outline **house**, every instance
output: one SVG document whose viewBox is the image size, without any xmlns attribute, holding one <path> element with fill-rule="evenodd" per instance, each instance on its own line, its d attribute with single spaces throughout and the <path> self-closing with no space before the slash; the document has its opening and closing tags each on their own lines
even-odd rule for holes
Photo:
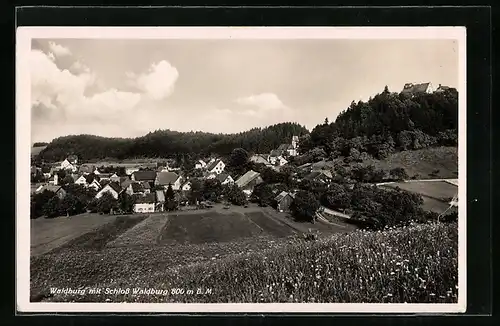
<svg viewBox="0 0 500 326">
<path fill-rule="evenodd" d="M 112 181 L 115 182 L 120 183 L 121 180 L 119 176 L 115 173 L 114 173 L 108 178 Z"/>
<path fill-rule="evenodd" d="M 263 164 L 267 166 L 271 166 L 271 163 L 266 159 L 265 155 L 257 154 L 252 156 L 251 156 L 249 160 L 254 163 L 259 164 Z"/>
<path fill-rule="evenodd" d="M 164 211 L 165 198 L 165 194 L 163 190 L 157 190 L 156 193 L 156 205 L 155 210 L 158 211 Z"/>
<path fill-rule="evenodd" d="M 313 181 L 317 181 L 325 183 L 329 182 L 332 177 L 331 174 L 331 172 L 322 170 L 318 170 L 320 171 L 314 171 L 310 173 L 305 177 L 304 176 L 304 180 Z"/>
<path fill-rule="evenodd" d="M 294 197 L 295 197 L 294 194 L 283 191 L 277 195 L 274 199 L 276 202 L 277 207 L 276 205 L 278 211 L 283 212 L 289 211 L 290 206 L 293 201 Z"/>
<path fill-rule="evenodd" d="M 98 179 L 94 178 L 88 185 L 87 188 L 92 188 L 96 191 L 98 191 L 102 188 L 100 183 L 99 183 Z"/>
<path fill-rule="evenodd" d="M 96 198 L 98 199 L 101 198 L 104 194 L 104 193 L 108 192 L 116 199 L 118 199 L 119 194 L 122 192 L 121 186 L 114 182 L 111 182 L 107 184 L 96 194 Z"/>
<path fill-rule="evenodd" d="M 168 188 L 169 184 L 171 184 L 173 190 L 179 190 L 181 185 L 182 177 L 178 175 L 174 172 L 159 172 L 155 180 L 155 185 L 162 186 L 166 189 Z"/>
<path fill-rule="evenodd" d="M 134 212 L 137 213 L 152 213 L 155 211 L 156 201 L 156 195 L 155 193 L 151 193 L 143 196 L 138 196 L 136 199 L 134 206 Z"/>
<path fill-rule="evenodd" d="M 83 175 L 81 175 L 73 182 L 76 184 L 81 185 L 86 187 L 88 184 L 86 176 L 82 174 Z"/>
<path fill-rule="evenodd" d="M 69 170 L 73 172 L 76 172 L 78 169 L 75 164 L 73 164 L 67 159 L 65 159 L 60 165 L 59 169 L 62 170 Z"/>
<path fill-rule="evenodd" d="M 282 152 L 278 150 L 273 150 L 270 153 L 269 157 L 268 155 L 268 162 L 274 165 L 276 164 L 276 160 L 278 160 L 278 156 L 279 158 L 282 154 Z"/>
<path fill-rule="evenodd" d="M 61 199 L 63 199 L 66 195 L 66 191 L 60 186 L 56 186 L 48 184 L 40 188 L 40 186 L 37 190 L 37 193 L 41 193 L 45 191 L 45 190 L 53 192 L 55 195 Z"/>
<path fill-rule="evenodd" d="M 134 181 L 138 181 L 155 182 L 155 181 L 157 177 L 157 172 L 153 170 L 140 170 L 132 173 L 131 178 Z"/>
<path fill-rule="evenodd" d="M 227 173 L 222 173 L 218 175 L 216 177 L 222 185 L 229 184 L 233 184 L 234 182 L 233 178 Z"/>
<path fill-rule="evenodd" d="M 90 174 L 94 172 L 95 168 L 94 166 L 90 165 L 83 164 L 79 167 L 78 172 L 81 174 Z"/>
<path fill-rule="evenodd" d="M 137 182 L 133 182 L 129 184 L 125 191 L 126 191 L 126 193 L 132 196 L 132 195 L 139 194 L 143 194 L 145 193 L 144 188 L 141 183 Z"/>
<path fill-rule="evenodd" d="M 443 92 L 451 89 L 452 88 L 448 86 L 444 86 L 440 84 L 439 84 L 438 88 L 434 91 L 437 92 Z"/>
<path fill-rule="evenodd" d="M 428 94 L 433 92 L 433 88 L 431 83 L 429 82 L 427 83 L 422 83 L 418 84 L 410 83 L 406 83 L 401 93 L 406 94 L 414 95 L 423 93 L 427 93 Z"/>
<path fill-rule="evenodd" d="M 139 171 L 139 168 L 137 167 L 128 167 L 125 169 L 125 173 L 128 175 L 132 175 L 135 172 Z"/>
<path fill-rule="evenodd" d="M 263 182 L 262 177 L 261 179 L 260 173 L 251 170 L 247 172 L 242 176 L 235 181 L 235 183 L 248 197 L 253 191 L 254 186 Z"/>
<path fill-rule="evenodd" d="M 102 180 L 110 180 L 111 182 L 111 177 L 114 175 L 111 173 L 99 173 L 98 175 L 101 181 Z"/>
<path fill-rule="evenodd" d="M 278 158 L 276 159 L 274 164 L 278 166 L 282 166 L 288 163 L 288 161 L 282 156 L 278 156 L 280 157 L 276 157 Z"/>
<path fill-rule="evenodd" d="M 225 168 L 225 165 L 223 161 L 219 159 L 213 161 L 206 166 L 206 170 L 210 173 L 214 173 L 219 174 L 223 172 Z"/>
<path fill-rule="evenodd" d="M 151 192 L 151 186 L 148 182 L 144 181 L 140 183 L 144 190 L 144 193 L 147 194 Z"/>
<path fill-rule="evenodd" d="M 70 155 L 65 159 L 69 162 L 74 165 L 76 165 L 78 162 L 78 157 L 75 155 Z"/>
<path fill-rule="evenodd" d="M 122 189 L 126 189 L 130 186 L 129 185 L 133 183 L 133 181 L 127 177 L 121 177 L 120 180 L 120 185 Z"/>
<path fill-rule="evenodd" d="M 58 185 L 59 183 L 59 177 L 57 173 L 56 173 L 50 177 L 48 181 L 48 183 L 54 185 Z"/>
<path fill-rule="evenodd" d="M 183 191 L 187 191 L 191 190 L 191 183 L 189 180 L 185 182 L 181 185 L 180 189 Z"/>
<path fill-rule="evenodd" d="M 207 180 L 211 179 L 215 179 L 217 175 L 216 173 L 212 173 L 206 172 L 203 176 L 203 178 Z"/>
<path fill-rule="evenodd" d="M 195 169 L 201 169 L 205 168 L 207 164 L 202 160 L 198 160 L 195 164 Z"/>
</svg>

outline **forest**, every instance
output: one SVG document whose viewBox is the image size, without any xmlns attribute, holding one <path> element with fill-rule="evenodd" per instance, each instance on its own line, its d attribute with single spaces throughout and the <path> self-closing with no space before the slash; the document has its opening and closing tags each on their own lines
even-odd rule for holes
<svg viewBox="0 0 500 326">
<path fill-rule="evenodd" d="M 40 154 L 37 159 L 47 162 L 61 161 L 71 154 L 77 155 L 81 161 L 112 159 L 145 158 L 176 158 L 180 155 L 194 158 L 207 156 L 213 154 L 228 156 L 234 148 L 242 148 L 252 153 L 267 153 L 283 143 L 290 143 L 293 135 L 302 136 L 309 132 L 306 128 L 296 123 L 285 122 L 264 128 L 254 128 L 244 132 L 233 134 L 216 134 L 201 132 L 180 132 L 168 130 L 157 130 L 142 137 L 134 138 L 108 138 L 91 135 L 74 135 L 55 138 Z"/>
<path fill-rule="evenodd" d="M 379 159 L 383 159 L 395 151 L 412 150 L 436 146 L 458 146 L 458 92 L 454 88 L 441 92 L 410 95 L 403 93 L 391 93 L 387 87 L 383 91 L 367 101 L 352 102 L 350 106 L 339 114 L 335 121 L 331 123 L 326 118 L 323 124 L 317 125 L 308 135 L 304 135 L 300 141 L 300 154 L 311 156 L 336 158 L 340 156 L 351 157 L 355 160 L 359 160 L 364 155 L 369 155 Z"/>
</svg>

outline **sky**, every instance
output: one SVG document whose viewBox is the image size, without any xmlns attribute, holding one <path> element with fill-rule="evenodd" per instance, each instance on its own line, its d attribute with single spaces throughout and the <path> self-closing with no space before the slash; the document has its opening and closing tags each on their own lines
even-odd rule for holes
<svg viewBox="0 0 500 326">
<path fill-rule="evenodd" d="M 32 142 L 49 141 L 61 135 L 91 134 L 108 137 L 138 137 L 158 129 L 167 129 L 181 131 L 203 131 L 217 133 L 234 133 L 287 121 L 296 122 L 310 129 L 327 119 L 331 121 L 353 101 L 364 100 L 382 91 L 387 84 L 390 91 L 400 92 L 406 82 L 430 82 L 436 87 L 440 84 L 458 88 L 458 43 L 453 40 L 362 40 L 358 39 L 274 40 L 243 39 L 209 40 L 193 40 L 55 39 L 32 39 L 30 61 L 32 118 L 31 133 Z"/>
</svg>

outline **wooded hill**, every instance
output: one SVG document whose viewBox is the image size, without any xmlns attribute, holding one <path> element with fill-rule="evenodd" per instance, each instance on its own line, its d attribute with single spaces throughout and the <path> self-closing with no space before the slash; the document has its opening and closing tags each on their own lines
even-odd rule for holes
<svg viewBox="0 0 500 326">
<path fill-rule="evenodd" d="M 428 147 L 443 146 L 458 146 L 458 93 L 455 89 L 451 88 L 442 92 L 436 92 L 429 94 L 419 94 L 391 93 L 386 87 L 382 93 L 378 94 L 366 102 L 360 101 L 358 103 L 352 102 L 349 108 L 338 115 L 335 122 L 329 123 L 326 118 L 324 123 L 317 126 L 305 137 L 301 139 L 300 153 L 333 158 L 341 156 L 357 159 L 364 153 L 379 159 L 384 159 L 393 152 L 404 150 L 415 150 Z"/>
<path fill-rule="evenodd" d="M 68 154 L 75 154 L 83 161 L 94 159 L 104 159 L 109 158 L 116 159 L 139 158 L 143 157 L 150 158 L 175 158 L 179 155 L 194 156 L 203 156 L 213 154 L 228 156 L 234 148 L 243 148 L 249 152 L 256 153 L 267 153 L 276 148 L 283 143 L 291 143 L 292 135 L 302 136 L 310 132 L 306 128 L 296 123 L 287 122 L 273 125 L 265 128 L 254 128 L 248 131 L 234 134 L 216 134 L 201 132 L 180 132 L 169 130 L 158 130 L 137 138 L 108 138 L 91 135 L 75 135 L 56 138 L 41 152 L 38 158 L 49 162 L 63 160 Z"/>
</svg>

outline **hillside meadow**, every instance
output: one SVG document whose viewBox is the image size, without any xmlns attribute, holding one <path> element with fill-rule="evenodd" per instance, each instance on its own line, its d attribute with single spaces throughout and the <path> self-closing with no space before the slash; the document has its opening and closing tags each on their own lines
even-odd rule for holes
<svg viewBox="0 0 500 326">
<path fill-rule="evenodd" d="M 358 231 L 346 234 L 334 234 L 315 241 L 305 241 L 300 237 L 289 237 L 278 239 L 259 237 L 223 243 L 187 244 L 174 244 L 109 248 L 104 246 L 98 251 L 77 247 L 55 254 L 48 254 L 32 260 L 32 291 L 39 293 L 48 292 L 48 287 L 117 288 L 130 289 L 128 294 L 112 294 L 54 295 L 44 301 L 73 302 L 298 302 L 373 303 L 393 302 L 404 303 L 457 303 L 458 287 L 458 244 L 457 223 L 445 224 L 422 224 L 376 232 Z M 198 289 L 210 289 L 211 293 L 198 295 L 172 294 L 172 289 L 193 290 L 195 294 Z M 133 294 L 133 288 L 161 290 L 159 294 Z"/>
</svg>

